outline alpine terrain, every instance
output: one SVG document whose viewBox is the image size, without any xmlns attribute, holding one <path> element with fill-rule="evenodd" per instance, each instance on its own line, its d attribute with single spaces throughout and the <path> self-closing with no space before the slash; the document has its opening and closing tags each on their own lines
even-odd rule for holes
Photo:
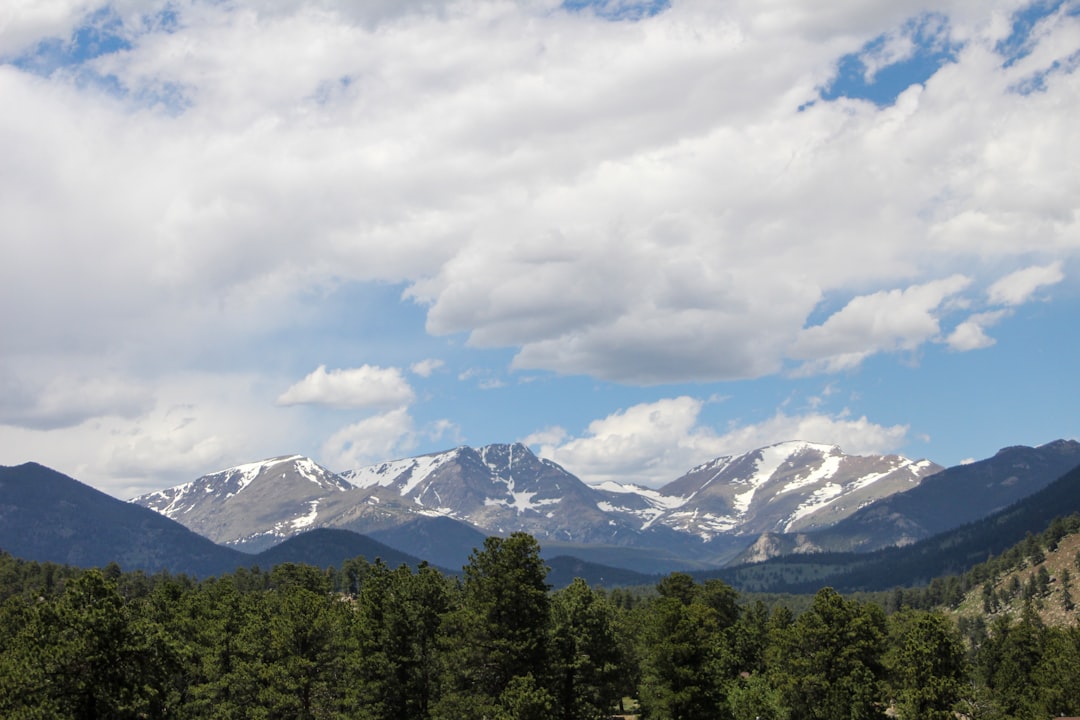
<svg viewBox="0 0 1080 720">
<path fill-rule="evenodd" d="M 667 562 L 718 565 L 733 557 L 764 531 L 789 532 L 829 526 L 876 501 L 914 487 L 941 467 L 925 460 L 913 461 L 897 456 L 848 456 L 837 447 L 803 442 L 786 442 L 740 455 L 718 458 L 697 467 L 658 490 L 617 483 L 590 486 L 554 462 L 539 458 L 523 444 L 494 444 L 476 449 L 468 447 L 382 463 L 336 474 L 301 456 L 282 457 L 219 471 L 180 486 L 134 498 L 134 503 L 156 510 L 217 542 L 258 551 L 306 529 L 335 526 L 373 535 L 396 547 L 394 529 L 408 526 L 416 534 L 420 523 L 451 520 L 463 524 L 461 536 L 471 542 L 477 537 L 467 529 L 503 536 L 515 531 L 529 532 L 546 546 L 596 561 L 645 569 L 648 553 Z M 636 559 L 617 562 L 600 548 L 632 548 Z M 466 558 L 471 547 L 458 549 L 458 559 Z"/>
</svg>

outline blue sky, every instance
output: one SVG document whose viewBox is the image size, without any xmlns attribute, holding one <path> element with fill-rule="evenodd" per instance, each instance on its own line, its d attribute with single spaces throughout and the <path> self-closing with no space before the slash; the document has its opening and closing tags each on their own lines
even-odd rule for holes
<svg viewBox="0 0 1080 720">
<path fill-rule="evenodd" d="M 1080 129 L 1080 4 L 1074 1 L 826 2 L 819 5 L 630 0 L 373 2 L 346 9 L 328 0 L 250 2 L 67 0 L 0 12 L 0 308 L 0 464 L 41 461 L 122 498 L 266 456 L 300 452 L 336 470 L 467 444 L 522 441 L 585 479 L 662 484 L 702 461 L 789 439 L 834 443 L 851 453 L 892 452 L 951 465 L 1014 445 L 1080 437 L 1075 405 L 1080 305 Z"/>
</svg>

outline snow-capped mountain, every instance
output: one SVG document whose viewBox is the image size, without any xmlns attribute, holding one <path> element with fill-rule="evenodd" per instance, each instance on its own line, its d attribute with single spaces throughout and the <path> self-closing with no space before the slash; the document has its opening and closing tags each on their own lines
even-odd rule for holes
<svg viewBox="0 0 1080 720">
<path fill-rule="evenodd" d="M 896 455 L 853 456 L 844 454 L 839 447 L 805 442 L 784 442 L 739 455 L 717 458 L 692 469 L 685 475 L 661 488 L 660 493 L 667 498 L 681 498 L 683 502 L 671 506 L 658 520 L 674 529 L 711 539 L 721 534 L 756 535 L 765 532 L 795 533 L 832 525 L 873 502 L 916 486 L 927 476 L 939 472 L 944 468 L 926 460 L 913 461 Z"/>
<path fill-rule="evenodd" d="M 335 474 L 300 456 L 282 457 L 216 472 L 184 485 L 136 498 L 133 502 L 153 509 L 218 542 L 258 551 L 306 528 L 341 527 L 364 533 L 386 531 L 422 517 L 452 519 L 491 535 L 527 531 L 547 545 L 614 546 L 657 550 L 683 558 L 712 562 L 736 553 L 763 531 L 785 531 L 829 525 L 872 501 L 909 488 L 940 467 L 925 461 L 914 462 L 897 456 L 845 456 L 837 447 L 791 442 L 705 463 L 659 490 L 614 483 L 591 487 L 554 462 L 539 458 L 523 444 L 468 447 L 387 462 Z"/>
<path fill-rule="evenodd" d="M 321 525 L 320 518 L 336 496 L 350 491 L 353 487 L 340 477 L 302 455 L 278 457 L 214 472 L 182 485 L 134 498 L 132 502 L 154 510 L 219 543 L 241 546 L 259 537 L 266 539 L 249 547 L 267 547 L 300 531 Z"/>
<path fill-rule="evenodd" d="M 539 538 L 574 543 L 651 544 L 647 537 L 655 534 L 634 515 L 611 511 L 611 494 L 586 484 L 553 461 L 539 459 L 525 444 L 491 445 L 477 449 L 462 447 L 450 451 L 379 464 L 342 473 L 342 477 L 364 491 L 382 487 L 414 502 L 416 513 L 451 517 L 490 533 L 528 532 Z M 636 508 L 650 507 L 650 503 L 639 498 L 630 504 Z"/>
</svg>

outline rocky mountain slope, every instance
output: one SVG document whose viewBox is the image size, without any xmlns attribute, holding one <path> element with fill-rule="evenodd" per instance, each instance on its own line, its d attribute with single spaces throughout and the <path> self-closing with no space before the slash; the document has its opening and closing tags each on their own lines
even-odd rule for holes
<svg viewBox="0 0 1080 720">
<path fill-rule="evenodd" d="M 148 494 L 136 499 L 135 504 L 147 507 L 181 523 L 192 530 L 216 542 L 241 547 L 247 551 L 257 551 L 314 526 L 322 507 L 333 505 L 337 495 L 349 492 L 353 487 L 337 475 L 303 456 L 283 456 L 214 472 L 182 485 Z"/>
<path fill-rule="evenodd" d="M 442 518 L 460 522 L 480 533 L 504 535 L 519 530 L 535 535 L 545 545 L 581 548 L 609 546 L 655 550 L 716 565 L 739 551 L 761 531 L 826 526 L 875 501 L 914 486 L 940 467 L 926 461 L 915 462 L 896 456 L 846 456 L 836 447 L 793 441 L 711 461 L 658 490 L 614 483 L 591 487 L 557 464 L 537 457 L 523 444 L 469 447 L 388 462 L 335 474 L 302 457 L 283 457 L 220 471 L 178 487 L 135 498 L 134 503 L 157 510 L 218 542 L 250 550 L 261 549 L 310 527 L 336 527 L 379 536 L 392 544 L 393 530 L 422 518 Z M 467 528 L 453 535 L 470 538 Z"/>
<path fill-rule="evenodd" d="M 787 442 L 756 450 L 739 456 L 718 458 L 693 469 L 684 476 L 661 488 L 661 494 L 669 498 L 682 498 L 659 521 L 677 529 L 711 539 L 719 534 L 733 532 L 742 535 L 771 531 L 791 532 L 831 526 L 863 507 L 882 499 L 911 489 L 943 468 L 927 460 L 913 461 L 896 455 L 876 456 L 846 456 L 839 447 L 802 442 Z"/>
<path fill-rule="evenodd" d="M 778 557 L 762 562 L 733 566 L 709 574 L 723 579 L 739 589 L 752 591 L 806 593 L 828 585 L 842 592 L 887 590 L 896 587 L 924 585 L 935 578 L 962 573 L 991 557 L 1000 555 L 1022 541 L 1030 534 L 1043 532 L 1054 519 L 1080 512 L 1080 467 L 1077 467 L 1030 495 L 995 513 L 909 545 L 890 547 L 863 553 L 838 553 L 826 552 Z"/>
<path fill-rule="evenodd" d="M 987 516 L 1037 492 L 1080 464 L 1080 441 L 1058 440 L 1035 448 L 1022 446 L 1004 448 L 990 458 L 950 468 L 931 476 L 908 491 L 891 495 L 864 507 L 858 508 L 836 523 L 817 528 L 808 526 L 792 528 L 803 532 L 765 532 L 738 560 L 745 562 L 755 562 L 780 555 L 803 552 L 838 551 L 866 552 L 895 545 L 906 545 Z"/>
<path fill-rule="evenodd" d="M 324 530 L 300 533 L 259 554 L 250 554 L 217 544 L 161 514 L 112 497 L 56 471 L 34 463 L 11 467 L 0 466 L 0 550 L 20 559 L 85 567 L 103 567 L 115 562 L 125 571 L 166 571 L 204 577 L 254 566 L 267 570 L 282 562 L 305 562 L 317 567 L 340 566 L 343 560 L 361 555 L 372 562 L 378 557 L 392 567 L 404 564 L 416 567 L 422 560 L 372 539 L 345 530 Z M 254 474 L 229 474 L 219 480 L 237 492 Z M 320 474 L 301 465 L 314 483 Z M 268 464 L 271 474 L 280 461 Z"/>
</svg>

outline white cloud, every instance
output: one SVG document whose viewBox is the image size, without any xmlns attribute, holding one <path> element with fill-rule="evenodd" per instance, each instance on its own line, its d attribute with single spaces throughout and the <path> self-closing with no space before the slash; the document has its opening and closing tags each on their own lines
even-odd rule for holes
<svg viewBox="0 0 1080 720">
<path fill-rule="evenodd" d="M 113 77 L 128 94 L 113 98 L 66 70 L 44 79 L 0 65 L 0 98 L 21 111 L 0 118 L 0 210 L 8 229 L 0 301 L 35 308 L 30 315 L 0 317 L 0 333 L 19 340 L 14 350 L 57 352 L 64 344 L 140 333 L 164 359 L 172 349 L 247 340 L 296 320 L 296 296 L 325 282 L 386 281 L 409 284 L 409 297 L 426 305 L 431 333 L 466 333 L 474 346 L 519 348 L 513 365 L 639 383 L 757 377 L 777 372 L 820 298 L 922 283 L 944 262 L 961 265 L 972 257 L 1075 253 L 1077 177 L 1062 148 L 1078 144 L 1068 75 L 1053 75 L 1045 92 L 1022 96 L 1009 90 L 1018 80 L 1068 54 L 1077 23 L 1062 13 L 1041 24 L 1028 57 L 1005 68 L 992 49 L 1010 7 L 958 1 L 937 7 L 951 19 L 947 32 L 969 41 L 955 61 L 888 109 L 843 100 L 798 110 L 831 77 L 839 57 L 883 33 L 887 40 L 867 63 L 872 71 L 908 56 L 918 4 L 879 2 L 814 10 L 681 2 L 642 22 L 612 23 L 538 3 L 369 4 L 354 10 L 331 3 L 170 3 L 179 20 L 169 33 L 141 25 L 134 4 L 116 6 L 132 28 L 129 50 L 96 58 L 86 68 Z M 54 2 L 7 18 L 25 47 L 47 34 L 63 37 L 94 4 Z M 831 356 L 840 367 L 899 346 L 872 335 Z M 33 278 L 52 276 L 47 290 Z"/>
<path fill-rule="evenodd" d="M 880 426 L 863 417 L 852 419 L 843 415 L 834 417 L 815 413 L 793 417 L 780 412 L 763 423 L 732 427 L 722 434 L 698 421 L 703 402 L 697 399 L 684 396 L 634 406 L 590 423 L 582 437 L 568 437 L 557 429 L 542 432 L 528 438 L 530 444 L 539 445 L 539 454 L 559 463 L 587 482 L 596 483 L 612 480 L 657 487 L 678 478 L 692 467 L 714 457 L 737 454 L 778 442 L 797 439 L 840 445 L 847 453 L 858 454 L 888 452 L 904 444 L 908 430 L 906 426 Z"/>
<path fill-rule="evenodd" d="M 1059 261 L 1045 266 L 1034 266 L 1022 269 L 1009 274 L 992 284 L 988 291 L 988 299 L 992 304 L 1013 306 L 1022 304 L 1030 300 L 1033 294 L 1041 288 L 1059 283 L 1065 278 L 1062 268 L 1062 263 Z"/>
<path fill-rule="evenodd" d="M 0 426 L 0 464 L 8 465 L 32 461 L 40 462 L 122 499 L 160 488 L 185 482 L 216 469 L 267 457 L 301 451 L 312 442 L 318 427 L 310 427 L 308 419 L 290 414 L 266 412 L 272 401 L 266 397 L 263 381 L 251 375 L 189 373 L 159 378 L 149 405 L 139 413 L 126 416 L 115 413 L 97 415 L 71 427 Z"/>
<path fill-rule="evenodd" d="M 614 480 L 655 486 L 673 480 L 702 458 L 720 454 L 723 450 L 716 436 L 710 429 L 697 426 L 697 418 L 703 404 L 700 400 L 684 396 L 634 406 L 591 422 L 584 437 L 561 439 L 555 434 L 548 438 L 558 444 L 541 444 L 539 454 L 561 464 L 587 482 L 593 483 Z"/>
<path fill-rule="evenodd" d="M 17 55 L 22 51 L 37 43 L 40 38 L 50 36 L 67 37 L 86 11 L 96 3 L 91 0 L 11 0 L 0 7 L 0 57 Z"/>
<path fill-rule="evenodd" d="M 923 343 L 936 337 L 940 331 L 938 311 L 944 301 L 965 289 L 972 282 L 966 276 L 954 276 L 901 290 L 883 291 L 855 298 L 820 325 L 803 330 L 792 347 L 791 356 L 808 362 L 801 368 L 803 373 L 818 371 L 834 372 L 852 367 L 870 354 L 914 349 Z"/>
<path fill-rule="evenodd" d="M 342 408 L 368 408 L 391 407 L 410 403 L 414 397 L 413 391 L 399 369 L 363 365 L 359 368 L 337 369 L 327 372 L 325 366 L 321 366 L 281 394 L 277 401 L 281 405 L 316 404 Z"/>
<path fill-rule="evenodd" d="M 410 366 L 410 370 L 415 374 L 421 377 L 428 378 L 437 370 L 443 367 L 445 363 L 439 359 L 426 359 L 414 363 Z"/>
<path fill-rule="evenodd" d="M 916 39 L 920 44 L 930 42 L 937 50 L 947 44 L 949 30 L 947 22 L 942 15 L 932 14 L 907 23 L 901 27 L 885 33 L 880 42 L 858 56 L 864 66 L 864 80 L 868 83 L 873 82 L 876 76 L 882 69 L 910 59 L 914 56 L 918 46 Z"/>
<path fill-rule="evenodd" d="M 323 445 L 321 461 L 333 470 L 340 471 L 357 468 L 405 454 L 415 446 L 415 435 L 413 419 L 406 408 L 402 407 L 369 417 L 340 429 L 328 438 Z"/>
<path fill-rule="evenodd" d="M 528 446 L 555 446 L 563 442 L 568 437 L 568 432 L 563 428 L 559 426 L 555 426 L 535 431 L 519 441 Z"/>
<path fill-rule="evenodd" d="M 789 415 L 779 412 L 771 418 L 760 423 L 730 429 L 723 436 L 734 452 L 743 452 L 767 445 L 788 440 L 803 440 L 838 445 L 847 453 L 852 455 L 890 453 L 903 446 L 908 439 L 909 426 L 903 425 L 884 426 L 871 422 L 864 416 L 853 418 L 846 412 L 835 415 L 813 413 L 802 415 Z"/>
<path fill-rule="evenodd" d="M 48 0 L 2 5 L 0 18 L 0 186 L 0 338 L 15 374 L 2 385 L 24 389 L 5 420 L 44 428 L 66 423 L 86 434 L 88 419 L 125 433 L 137 417 L 157 418 L 136 434 L 168 439 L 158 387 L 193 368 L 218 367 L 218 379 L 262 373 L 278 342 L 319 326 L 338 336 L 359 333 L 353 323 L 325 318 L 310 300 L 329 289 L 391 283 L 426 312 L 426 330 L 477 346 L 513 348 L 513 366 L 641 384 L 761 377 L 802 361 L 804 371 L 851 368 L 873 353 L 908 352 L 939 337 L 943 314 L 971 298 L 934 280 L 960 271 L 999 305 L 1018 305 L 1064 279 L 1062 267 L 1080 252 L 1080 177 L 1067 147 L 1080 147 L 1080 99 L 1069 59 L 1080 45 L 1080 20 L 1062 9 L 1034 27 L 1025 56 L 1009 64 L 994 50 L 1018 4 L 1009 0 L 945 0 L 934 7 L 949 19 L 948 36 L 966 43 L 953 62 L 885 108 L 855 100 L 813 103 L 843 57 L 884 34 L 881 50 L 866 59 L 872 72 L 911 54 L 909 21 L 926 7 L 912 1 L 808 4 L 679 2 L 643 22 L 612 22 L 562 10 L 555 0 L 514 3 L 436 2 L 110 2 L 131 47 L 40 76 L 9 60 L 51 38 L 63 44 L 100 2 Z M 378 392 L 322 369 L 284 393 L 282 400 L 396 408 L 412 399 L 400 372 Z M 201 431 L 163 454 L 193 469 L 215 435 L 239 443 L 205 412 L 241 425 L 262 426 L 268 403 L 244 402 L 245 415 L 200 400 Z M 945 340 L 957 349 L 985 344 L 988 324 L 967 320 Z M 821 325 L 806 327 L 824 298 L 849 304 Z M 178 19 L 166 32 L 144 19 L 167 7 Z M 57 406 L 67 388 L 84 388 L 81 405 Z M 1040 92 L 1018 93 L 1016 87 L 1044 75 Z M 305 334 L 302 342 L 335 347 L 334 341 Z M 26 369 L 41 364 L 56 381 Z M 414 321 L 407 311 L 386 323 Z"/>
<path fill-rule="evenodd" d="M 947 338 L 945 342 L 951 350 L 962 352 L 990 347 L 996 343 L 994 339 L 986 334 L 985 329 L 995 324 L 1008 314 L 1003 311 L 974 314 L 969 319 L 959 324 Z"/>
<path fill-rule="evenodd" d="M 501 388 L 506 386 L 505 381 L 500 378 L 493 376 L 493 371 L 488 368 L 469 368 L 458 374 L 457 379 L 462 382 L 472 381 L 475 380 L 475 386 L 482 390 L 488 390 Z"/>
</svg>

